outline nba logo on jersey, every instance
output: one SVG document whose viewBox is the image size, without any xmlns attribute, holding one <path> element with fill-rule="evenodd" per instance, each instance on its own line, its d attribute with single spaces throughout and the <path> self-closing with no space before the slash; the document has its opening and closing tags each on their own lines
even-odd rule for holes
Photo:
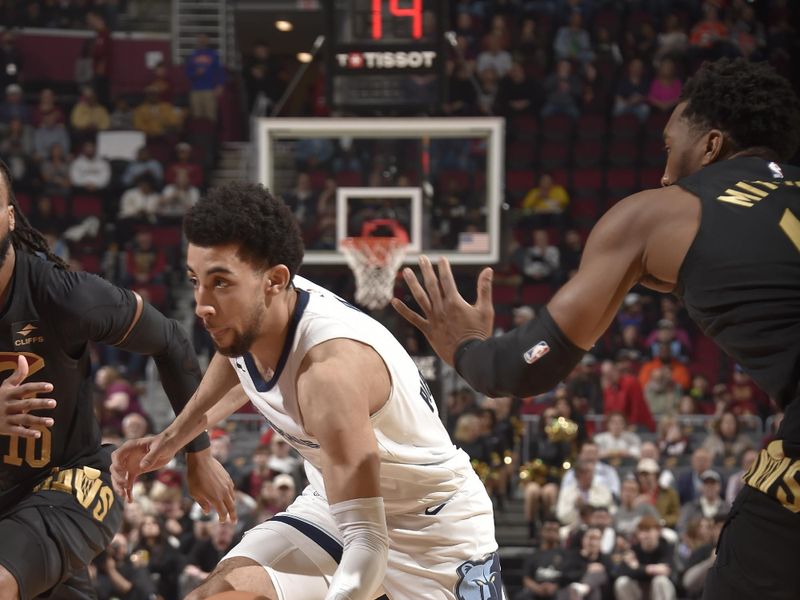
<svg viewBox="0 0 800 600">
<path fill-rule="evenodd" d="M 548 353 L 550 352 L 550 348 L 546 341 L 541 341 L 524 353 L 523 357 L 526 363 L 531 364 L 536 362 Z"/>
<path fill-rule="evenodd" d="M 499 559 L 497 553 L 492 553 L 482 561 L 468 561 L 459 566 L 458 571 L 460 578 L 456 590 L 458 600 L 502 600 L 503 597 L 500 584 L 500 574 Z"/>
<path fill-rule="evenodd" d="M 783 179 L 784 175 L 779 165 L 774 162 L 767 163 L 770 170 L 774 179 Z"/>
</svg>

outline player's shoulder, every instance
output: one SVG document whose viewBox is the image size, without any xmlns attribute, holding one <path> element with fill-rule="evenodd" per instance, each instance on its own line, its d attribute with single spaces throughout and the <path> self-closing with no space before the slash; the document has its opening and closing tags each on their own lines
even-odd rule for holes
<svg viewBox="0 0 800 600">
<path fill-rule="evenodd" d="M 609 209 L 598 222 L 592 232 L 593 237 L 627 243 L 645 243 L 649 236 L 660 229 L 677 226 L 682 222 L 690 222 L 696 220 L 699 209 L 699 201 L 696 195 L 676 185 L 666 187 L 644 190 L 625 197 Z"/>
</svg>

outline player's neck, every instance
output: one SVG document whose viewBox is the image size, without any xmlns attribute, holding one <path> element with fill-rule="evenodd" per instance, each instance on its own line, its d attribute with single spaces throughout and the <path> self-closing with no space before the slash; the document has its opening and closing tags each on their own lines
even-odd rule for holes
<svg viewBox="0 0 800 600">
<path fill-rule="evenodd" d="M 279 306 L 273 307 L 278 316 L 275 320 L 267 320 L 262 326 L 261 333 L 251 346 L 250 353 L 255 359 L 258 367 L 262 374 L 275 370 L 283 352 L 296 307 L 298 294 L 294 288 L 290 288 L 280 297 Z"/>
<path fill-rule="evenodd" d="M 10 292 L 15 265 L 16 257 L 15 250 L 12 243 L 9 247 L 4 261 L 2 267 L 0 267 L 0 310 L 4 307 Z"/>
</svg>

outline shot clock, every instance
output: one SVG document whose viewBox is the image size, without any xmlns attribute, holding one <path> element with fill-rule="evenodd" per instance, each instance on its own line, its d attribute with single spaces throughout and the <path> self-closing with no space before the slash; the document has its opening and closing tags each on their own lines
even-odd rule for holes
<svg viewBox="0 0 800 600">
<path fill-rule="evenodd" d="M 329 103 L 335 107 L 362 113 L 388 111 L 406 112 L 423 111 L 440 103 L 443 82 L 444 0 L 326 0 L 326 20 L 328 24 L 328 49 L 327 62 Z"/>
</svg>

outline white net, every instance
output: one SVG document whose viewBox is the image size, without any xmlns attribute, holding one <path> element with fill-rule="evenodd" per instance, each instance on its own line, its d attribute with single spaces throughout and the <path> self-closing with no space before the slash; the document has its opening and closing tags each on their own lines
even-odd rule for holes
<svg viewBox="0 0 800 600">
<path fill-rule="evenodd" d="M 388 305 L 394 294 L 394 284 L 397 272 L 401 265 L 406 254 L 407 244 L 395 238 L 387 237 L 352 237 L 342 240 L 341 250 L 345 255 L 348 264 L 355 276 L 356 284 L 355 300 L 359 304 L 371 310 L 379 310 Z"/>
</svg>

